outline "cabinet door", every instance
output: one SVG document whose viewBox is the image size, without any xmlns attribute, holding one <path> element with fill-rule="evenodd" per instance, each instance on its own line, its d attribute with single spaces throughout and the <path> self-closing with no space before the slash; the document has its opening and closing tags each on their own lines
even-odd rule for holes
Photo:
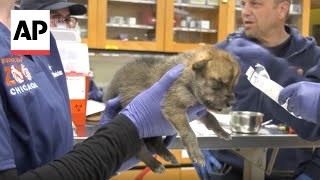
<svg viewBox="0 0 320 180">
<path fill-rule="evenodd" d="M 79 16 L 74 16 L 78 19 L 78 23 L 76 27 L 78 29 L 79 29 L 82 40 L 83 43 L 87 43 L 90 49 L 91 48 L 97 48 L 97 35 L 96 37 L 97 31 L 97 4 L 98 0 L 70 0 L 70 2 L 74 2 L 76 3 L 83 4 L 86 8 L 87 6 L 87 14 Z"/>
<path fill-rule="evenodd" d="M 290 26 L 295 28 L 299 30 L 304 36 L 308 36 L 309 34 L 309 29 L 310 9 L 310 0 L 291 0 L 291 3 L 289 15 L 288 15 L 286 23 Z M 243 30 L 241 14 L 242 10 L 241 4 L 241 0 L 230 0 L 234 10 L 234 20 L 234 30 L 235 32 L 239 32 Z"/>
<path fill-rule="evenodd" d="M 164 7 L 165 1 L 161 0 L 99 0 L 99 17 L 98 15 L 99 23 L 98 25 L 99 29 L 99 37 L 100 41 L 99 47 L 103 49 L 135 50 L 140 51 L 163 51 L 164 27 L 164 14 L 165 10 Z"/>
<path fill-rule="evenodd" d="M 287 23 L 288 25 L 297 29 L 305 36 L 308 36 L 309 34 L 309 28 L 310 12 L 310 8 L 311 4 L 310 0 L 291 0 L 291 2 L 290 11 L 287 19 Z"/>
<path fill-rule="evenodd" d="M 166 9 L 167 9 L 166 13 L 165 50 L 169 52 L 178 52 L 196 48 L 202 45 L 211 45 L 215 44 L 218 40 L 218 35 L 221 30 L 219 26 L 220 22 L 219 21 L 222 16 L 227 16 L 222 14 L 218 0 L 167 0 Z"/>
</svg>

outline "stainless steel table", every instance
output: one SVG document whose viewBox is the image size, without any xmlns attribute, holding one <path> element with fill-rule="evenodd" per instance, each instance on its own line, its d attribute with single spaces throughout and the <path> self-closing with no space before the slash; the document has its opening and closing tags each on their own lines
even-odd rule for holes
<svg viewBox="0 0 320 180">
<path fill-rule="evenodd" d="M 320 140 L 312 142 L 304 140 L 296 135 L 294 134 L 287 134 L 286 132 L 275 129 L 270 129 L 262 128 L 258 134 L 232 134 L 232 140 L 228 141 L 219 138 L 213 134 L 209 135 L 202 135 L 195 133 L 198 137 L 198 142 L 201 149 L 229 149 L 240 155 L 244 158 L 244 174 L 243 179 L 248 180 L 262 180 L 265 176 L 265 172 L 270 173 L 276 155 L 279 148 L 305 148 L 320 147 Z M 85 136 L 74 137 L 76 143 L 82 142 L 84 140 L 96 130 L 96 125 L 87 125 L 86 132 Z M 177 137 L 170 147 L 170 149 L 185 149 L 179 137 Z M 268 148 L 274 148 L 273 154 L 269 163 L 268 169 L 266 163 L 266 156 Z M 225 129 L 229 129 L 226 126 Z"/>
</svg>

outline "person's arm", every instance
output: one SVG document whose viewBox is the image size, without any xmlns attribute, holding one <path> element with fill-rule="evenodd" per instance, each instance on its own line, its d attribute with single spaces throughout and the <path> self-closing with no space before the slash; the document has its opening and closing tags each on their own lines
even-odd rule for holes
<svg viewBox="0 0 320 180">
<path fill-rule="evenodd" d="M 286 124 L 294 129 L 296 134 L 303 138 L 307 140 L 311 140 L 312 141 L 320 139 L 320 124 L 315 124 L 315 122 L 311 122 L 305 119 L 296 118 L 289 113 L 268 97 L 264 96 L 262 100 L 265 106 L 276 120 L 278 120 Z M 304 76 L 300 76 L 291 71 L 293 70 L 284 66 L 281 71 L 281 66 L 275 65 L 273 67 L 277 66 L 274 72 L 280 72 L 275 75 L 271 75 L 271 79 L 272 79 L 284 87 L 299 82 L 303 81 L 320 82 L 320 49 L 316 48 L 312 53 L 315 54 L 314 57 L 318 62 L 318 63 L 307 71 Z"/>
<path fill-rule="evenodd" d="M 100 179 L 104 180 L 108 177 L 112 176 L 120 167 L 122 163 L 137 153 L 140 147 L 140 138 L 136 127 L 128 118 L 123 115 L 118 115 L 113 121 L 106 125 L 104 125 L 92 136 L 80 144 L 75 146 L 73 150 L 60 159 L 53 161 L 46 165 L 27 172 L 18 176 L 15 169 L 0 172 L 0 180 L 7 180 L 17 179 L 21 180 L 52 180 L 62 179 L 71 180 L 85 180 L 89 179 L 96 180 Z"/>
<path fill-rule="evenodd" d="M 61 158 L 53 161 L 48 164 L 33 170 L 27 172 L 19 176 L 12 170 L 2 171 L 0 179 L 3 180 L 20 179 L 24 180 L 31 179 L 46 179 L 87 180 L 103 180 L 108 178 L 116 172 L 124 162 L 137 153 L 141 145 L 141 138 L 172 135 L 176 131 L 172 131 L 172 125 L 162 116 L 161 103 L 167 91 L 171 86 L 175 82 L 182 72 L 184 67 L 183 65 L 177 65 L 166 73 L 161 79 L 148 89 L 141 93 L 130 102 L 113 121 L 101 126 L 95 134 L 80 144 L 75 146 L 73 150 Z"/>
<path fill-rule="evenodd" d="M 298 117 L 300 117 L 307 121 L 317 124 L 320 124 L 320 83 L 315 83 L 303 81 L 304 82 L 295 83 L 284 88 L 280 93 L 279 98 L 278 100 L 280 104 L 284 104 L 287 100 L 288 104 L 288 110 Z"/>
<path fill-rule="evenodd" d="M 306 80 L 312 82 L 316 82 L 320 83 L 320 48 L 319 46 L 315 46 L 312 52 L 315 52 L 313 53 L 312 53 L 314 57 L 314 61 L 318 63 L 316 64 L 318 65 L 314 66 L 308 70 L 307 71 L 305 74 L 305 77 L 308 79 Z"/>
<path fill-rule="evenodd" d="M 242 72 L 236 88 L 236 97 L 241 97 L 243 104 L 251 107 L 253 109 L 244 109 L 247 110 L 258 110 L 265 113 L 265 117 L 280 121 L 292 127 L 299 136 L 308 140 L 316 140 L 320 138 L 320 126 L 295 117 L 282 108 L 281 106 L 265 95 L 261 96 L 262 92 L 255 88 L 249 83 L 244 74 L 250 66 L 254 66 L 258 63 L 264 66 L 269 74 L 271 79 L 276 82 L 285 87 L 291 84 L 302 81 L 316 81 L 320 82 L 320 69 L 318 64 L 306 72 L 306 76 L 299 75 L 295 70 L 293 70 L 285 59 L 279 58 L 272 55 L 265 49 L 258 45 L 249 41 L 241 39 L 236 39 L 228 43 L 226 50 L 232 54 L 240 63 Z M 262 108 L 258 109 L 256 104 L 248 103 L 253 101 L 249 98 L 258 99 L 262 96 L 260 100 Z M 319 52 L 315 50 L 315 58 L 319 58 Z"/>
</svg>

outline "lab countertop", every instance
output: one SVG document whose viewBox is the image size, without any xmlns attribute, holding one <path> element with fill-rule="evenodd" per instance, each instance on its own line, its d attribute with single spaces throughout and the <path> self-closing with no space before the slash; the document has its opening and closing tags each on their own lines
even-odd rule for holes
<svg viewBox="0 0 320 180">
<path fill-rule="evenodd" d="M 272 173 L 273 165 L 275 161 L 279 148 L 303 148 L 320 147 L 320 141 L 308 141 L 301 138 L 295 134 L 289 134 L 285 131 L 280 130 L 277 126 L 273 125 L 263 126 L 257 134 L 248 134 L 232 133 L 229 126 L 230 117 L 226 116 L 222 116 L 218 117 L 216 116 L 220 124 L 227 132 L 231 133 L 232 139 L 227 141 L 216 136 L 213 131 L 208 130 L 204 125 L 197 121 L 190 122 L 190 124 L 197 137 L 199 145 L 201 149 L 229 149 L 233 152 L 242 156 L 244 160 L 243 179 L 248 180 L 263 180 L 266 174 Z M 78 137 L 74 137 L 75 143 L 79 143 L 83 141 L 97 130 L 98 126 L 98 123 L 86 123 L 88 124 L 84 127 L 77 128 Z M 178 135 L 169 148 L 172 149 L 184 149 L 184 147 L 179 136 Z M 267 153 L 267 149 L 273 149 L 271 158 L 268 164 L 266 159 Z"/>
<path fill-rule="evenodd" d="M 286 148 L 311 147 L 320 146 L 320 141 L 308 141 L 301 138 L 295 134 L 289 134 L 285 131 L 282 131 L 277 128 L 268 128 L 262 127 L 258 133 L 254 134 L 248 134 L 232 133 L 231 132 L 229 126 L 220 122 L 223 128 L 228 132 L 230 132 L 233 139 L 228 141 L 218 137 L 211 131 L 206 129 L 204 125 L 195 121 L 190 124 L 198 138 L 198 142 L 201 149 L 226 149 L 249 148 Z M 94 133 L 98 128 L 98 123 L 87 123 L 86 127 L 77 127 L 77 137 L 74 137 L 75 143 L 79 143 L 83 141 L 88 137 Z M 184 146 L 183 146 L 179 136 L 174 140 L 174 141 L 169 148 L 172 149 L 184 149 Z"/>
</svg>

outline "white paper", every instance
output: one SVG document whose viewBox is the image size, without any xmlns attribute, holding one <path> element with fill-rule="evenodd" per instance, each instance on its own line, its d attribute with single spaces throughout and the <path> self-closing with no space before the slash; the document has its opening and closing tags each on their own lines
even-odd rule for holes
<svg viewBox="0 0 320 180">
<path fill-rule="evenodd" d="M 90 70 L 89 61 L 88 45 L 81 43 L 67 43 L 59 42 L 57 44 L 59 52 L 62 62 L 65 72 L 74 72 L 88 74 Z"/>
<path fill-rule="evenodd" d="M 278 101 L 279 95 L 280 93 L 283 89 L 283 87 L 274 81 L 270 79 L 270 78 L 267 72 L 263 66 L 257 63 L 256 68 L 257 66 L 260 70 L 260 72 L 257 72 L 254 68 L 250 66 L 246 73 L 247 78 L 251 84 L 257 88 L 272 99 L 277 103 L 279 104 Z M 287 102 L 282 105 L 281 106 L 289 112 L 287 108 Z M 302 118 L 297 116 L 296 116 L 292 113 L 290 112 L 292 115 L 298 118 Z"/>
<path fill-rule="evenodd" d="M 105 103 L 102 103 L 97 101 L 91 100 L 89 100 L 87 101 L 86 116 L 88 116 L 96 113 L 103 112 L 105 108 Z"/>
<path fill-rule="evenodd" d="M 184 158 L 189 158 L 189 156 L 186 150 L 182 150 L 181 153 L 181 157 Z"/>
<path fill-rule="evenodd" d="M 68 76 L 66 77 L 67 81 L 67 84 L 69 96 L 70 99 L 85 99 L 85 86 L 86 80 L 84 76 Z"/>
</svg>

